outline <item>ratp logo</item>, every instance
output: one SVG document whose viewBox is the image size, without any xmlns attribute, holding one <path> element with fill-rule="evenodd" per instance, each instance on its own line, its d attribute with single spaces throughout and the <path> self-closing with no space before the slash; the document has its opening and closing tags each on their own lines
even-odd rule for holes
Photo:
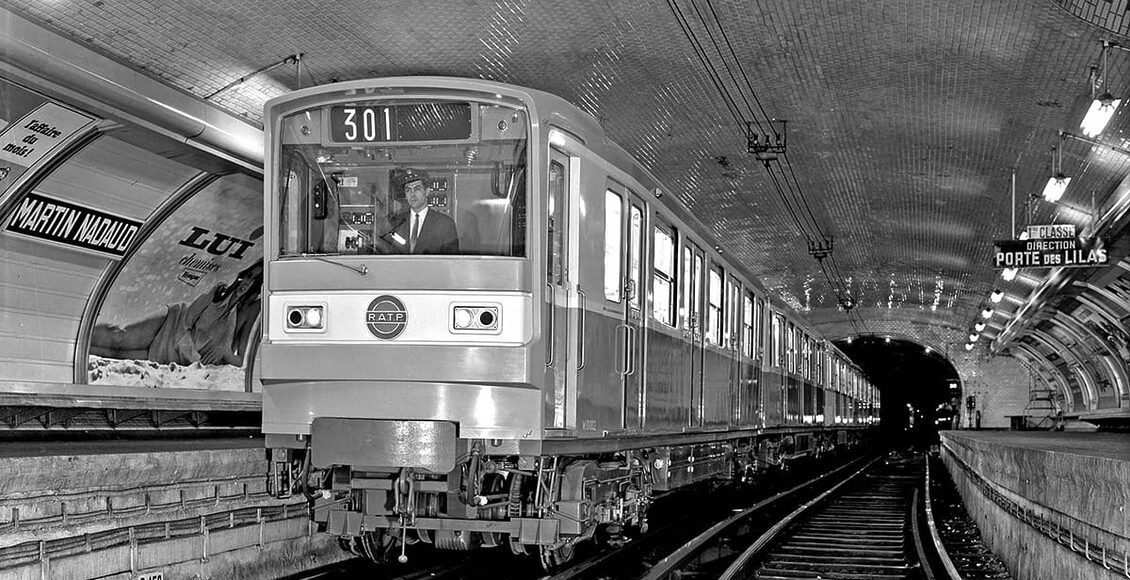
<svg viewBox="0 0 1130 580">
<path fill-rule="evenodd" d="M 404 305 L 398 298 L 388 295 L 383 295 L 374 299 L 369 305 L 366 312 L 366 324 L 370 332 L 378 338 L 386 340 L 394 339 L 402 333 L 407 324 L 407 313 Z"/>
</svg>

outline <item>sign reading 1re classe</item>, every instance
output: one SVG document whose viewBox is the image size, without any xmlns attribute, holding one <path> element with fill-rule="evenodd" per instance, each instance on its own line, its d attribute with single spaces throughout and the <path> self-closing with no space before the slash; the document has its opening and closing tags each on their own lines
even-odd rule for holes
<svg viewBox="0 0 1130 580">
<path fill-rule="evenodd" d="M 1072 267 L 1091 267 L 1107 264 L 1109 260 L 1108 253 L 1101 239 L 1096 238 L 1084 240 L 1077 237 L 1074 225 L 1068 224 L 1030 225 L 1027 230 L 1028 239 L 1018 240 L 994 240 L 994 252 L 993 265 L 995 269 L 1018 268 Z"/>
</svg>

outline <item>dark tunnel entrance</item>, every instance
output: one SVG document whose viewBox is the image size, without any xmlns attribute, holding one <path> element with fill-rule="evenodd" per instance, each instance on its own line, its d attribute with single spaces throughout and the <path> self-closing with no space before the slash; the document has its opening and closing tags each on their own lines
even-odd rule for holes
<svg viewBox="0 0 1130 580">
<path fill-rule="evenodd" d="M 904 441 L 902 434 L 908 434 L 916 444 L 932 444 L 938 440 L 937 430 L 953 428 L 961 397 L 960 381 L 956 370 L 944 354 L 911 341 L 880 336 L 853 337 L 850 343 L 845 339 L 834 342 L 865 374 L 881 393 L 881 423 L 885 439 L 889 441 Z"/>
</svg>

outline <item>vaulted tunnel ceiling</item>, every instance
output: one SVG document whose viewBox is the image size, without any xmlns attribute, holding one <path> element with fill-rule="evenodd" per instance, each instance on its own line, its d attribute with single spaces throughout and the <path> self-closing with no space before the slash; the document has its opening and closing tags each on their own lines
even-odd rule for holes
<svg viewBox="0 0 1130 580">
<path fill-rule="evenodd" d="M 286 64 L 217 94 L 212 102 L 258 123 L 264 100 L 300 86 L 369 77 L 425 74 L 479 77 L 555 92 L 598 118 L 612 139 L 636 156 L 674 192 L 769 288 L 800 310 L 826 335 L 891 334 L 941 349 L 961 344 L 992 289 L 1004 285 L 1011 294 L 1024 296 L 1046 271 L 1037 270 L 1005 284 L 991 267 L 992 240 L 1011 237 L 1010 185 L 1014 169 L 1020 223 L 1086 222 L 1093 192 L 1101 207 L 1130 170 L 1130 156 L 1122 151 L 1058 137 L 1058 129 L 1075 132 L 1091 99 L 1090 67 L 1099 61 L 1102 39 L 1122 42 L 1130 28 L 1125 1 L 1087 0 L 790 1 L 664 0 L 595 3 L 578 0 L 407 1 L 310 3 L 304 0 L 189 0 L 158 2 L 135 0 L 1 0 L 10 10 L 202 98 L 253 71 L 302 52 L 301 69 Z M 742 121 L 761 117 L 787 119 L 787 152 L 771 175 L 748 151 Z M 1029 200 L 1051 175 L 1051 147 L 1062 147 L 1062 169 L 1075 177 L 1061 205 Z M 1105 86 L 1116 93 L 1130 83 L 1130 54 L 1115 50 L 1110 54 Z M 1130 119 L 1119 113 L 1100 139 L 1121 149 Z M 810 240 L 834 242 L 832 256 L 821 265 L 808 252 Z M 857 306 L 850 316 L 840 307 L 833 284 Z M 790 193 L 782 198 L 772 176 Z"/>
</svg>

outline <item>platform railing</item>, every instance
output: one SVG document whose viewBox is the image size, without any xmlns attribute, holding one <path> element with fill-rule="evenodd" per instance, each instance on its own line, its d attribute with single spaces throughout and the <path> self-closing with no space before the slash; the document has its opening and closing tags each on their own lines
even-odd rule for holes
<svg viewBox="0 0 1130 580">
<path fill-rule="evenodd" d="M 1130 544 L 1130 538 L 1093 525 L 1070 515 L 1019 496 L 980 475 L 951 448 L 943 443 L 953 461 L 985 497 L 1018 520 L 1040 533 L 1075 552 L 1093 564 L 1130 578 L 1130 551 L 1125 550 L 1119 551 L 1117 546 Z"/>
</svg>

